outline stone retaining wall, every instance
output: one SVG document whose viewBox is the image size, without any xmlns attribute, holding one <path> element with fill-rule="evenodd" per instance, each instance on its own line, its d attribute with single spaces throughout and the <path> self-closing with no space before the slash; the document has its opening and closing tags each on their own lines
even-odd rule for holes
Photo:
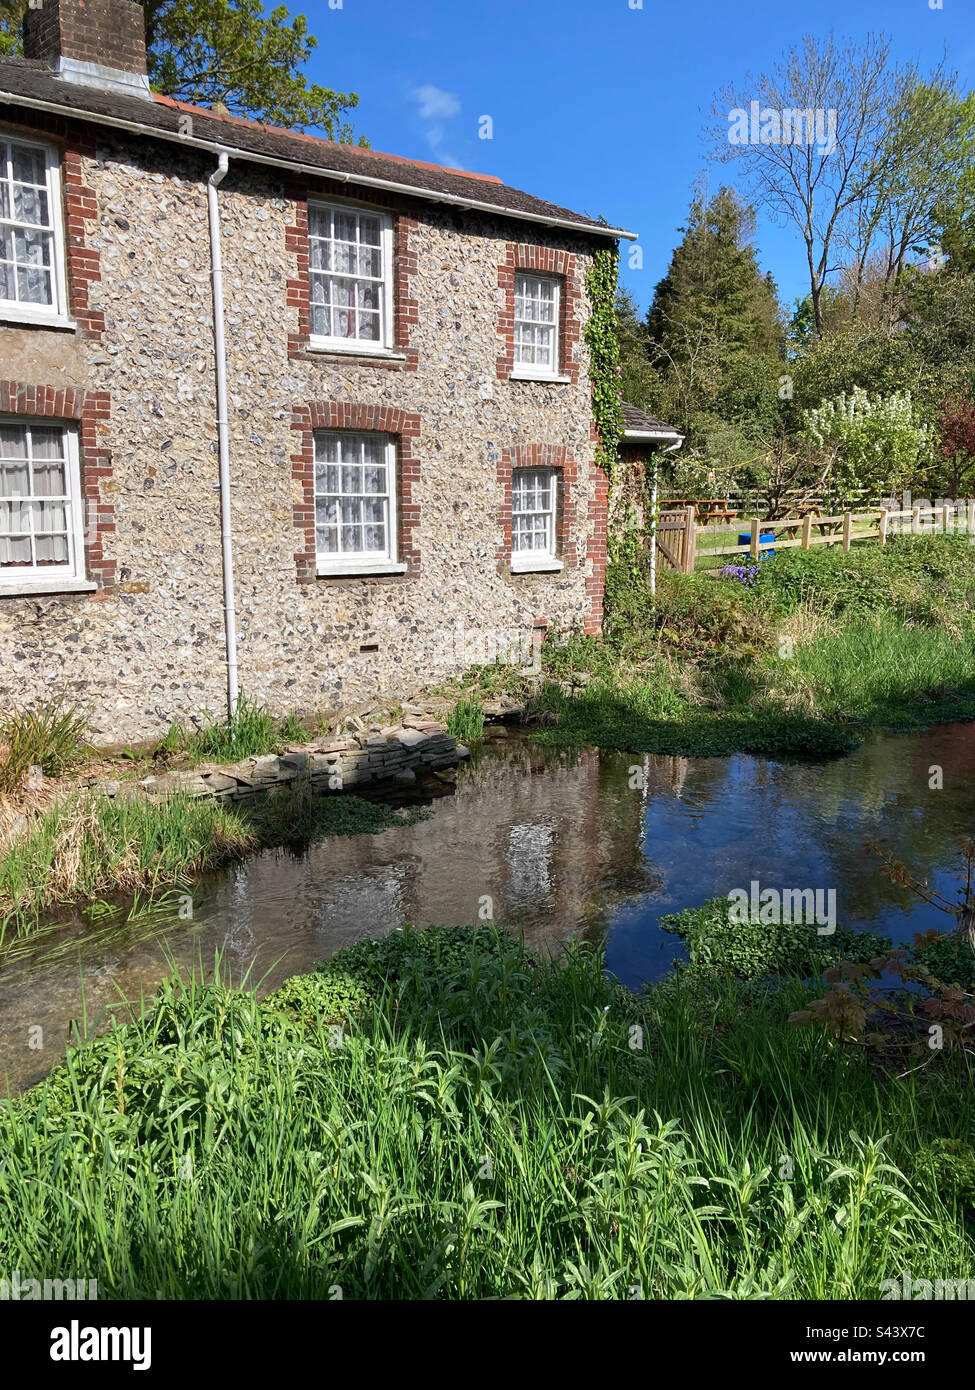
<svg viewBox="0 0 975 1390">
<path fill-rule="evenodd" d="M 232 765 L 171 772 L 145 779 L 133 786 L 117 781 L 95 781 L 92 787 L 106 796 L 141 795 L 154 800 L 174 795 L 205 796 L 234 801 L 247 799 L 306 778 L 316 793 L 338 792 L 385 781 L 415 782 L 418 767 L 435 772 L 455 766 L 471 754 L 449 734 L 441 723 L 413 721 L 402 725 L 335 738 L 331 737 L 310 744 L 289 748 L 282 754 L 250 757 Z"/>
</svg>

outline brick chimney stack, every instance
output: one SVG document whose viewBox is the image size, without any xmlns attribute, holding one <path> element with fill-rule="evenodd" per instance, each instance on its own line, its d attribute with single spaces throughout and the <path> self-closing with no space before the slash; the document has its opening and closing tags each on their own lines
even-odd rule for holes
<svg viewBox="0 0 975 1390">
<path fill-rule="evenodd" d="M 39 5 L 26 11 L 23 24 L 24 57 L 46 61 L 62 79 L 98 88 L 150 98 L 146 69 L 145 28 L 142 6 L 135 0 L 41 0 Z"/>
</svg>

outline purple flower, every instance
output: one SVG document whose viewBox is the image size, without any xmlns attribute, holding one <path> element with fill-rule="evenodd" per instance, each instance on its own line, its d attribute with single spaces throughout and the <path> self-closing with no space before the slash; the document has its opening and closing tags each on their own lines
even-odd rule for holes
<svg viewBox="0 0 975 1390">
<path fill-rule="evenodd" d="M 752 587 L 759 572 L 758 564 L 750 565 L 737 565 L 729 564 L 722 567 L 719 572 L 722 577 L 736 580 L 745 587 Z"/>
</svg>

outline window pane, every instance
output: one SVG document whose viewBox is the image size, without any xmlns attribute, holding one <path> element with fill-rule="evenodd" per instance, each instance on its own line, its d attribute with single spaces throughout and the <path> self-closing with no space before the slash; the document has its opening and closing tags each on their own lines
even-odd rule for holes
<svg viewBox="0 0 975 1390">
<path fill-rule="evenodd" d="M 34 495 L 41 497 L 65 497 L 67 492 L 64 468 L 63 464 L 35 462 L 33 473 L 34 481 Z"/>
<path fill-rule="evenodd" d="M 335 242 L 332 251 L 332 269 L 341 274 L 356 273 L 358 263 L 356 245 L 342 242 Z"/>
<path fill-rule="evenodd" d="M 360 238 L 362 243 L 369 246 L 376 247 L 380 246 L 380 236 L 381 230 L 379 218 L 369 216 L 360 216 L 359 222 L 360 228 Z"/>
<path fill-rule="evenodd" d="M 334 216 L 334 236 L 336 240 L 355 243 L 356 239 L 356 214 L 335 209 Z"/>
<path fill-rule="evenodd" d="M 17 297 L 21 302 L 47 305 L 53 302 L 49 272 L 42 269 L 17 269 Z"/>
<path fill-rule="evenodd" d="M 44 226 L 49 226 L 47 190 L 14 183 L 12 187 L 13 220 Z"/>
<path fill-rule="evenodd" d="M 12 465 L 8 463 L 0 464 L 0 497 L 9 498 L 27 496 L 29 487 L 29 476 L 26 462 L 21 465 Z"/>
<path fill-rule="evenodd" d="M 31 444 L 32 454 L 35 459 L 50 460 L 57 460 L 63 458 L 64 445 L 62 431 L 52 427 L 31 426 Z"/>
<path fill-rule="evenodd" d="M 12 177 L 15 181 L 37 185 L 46 184 L 45 163 L 43 152 L 32 147 L 12 144 L 11 151 Z"/>
<path fill-rule="evenodd" d="M 7 424 L 0 424 L 0 458 L 7 460 L 20 459 L 27 459 L 27 439 L 26 430 L 23 426 Z"/>
<path fill-rule="evenodd" d="M 59 534 L 38 534 L 35 539 L 36 561 L 38 565 L 66 565 L 69 559 L 67 536 Z"/>
</svg>

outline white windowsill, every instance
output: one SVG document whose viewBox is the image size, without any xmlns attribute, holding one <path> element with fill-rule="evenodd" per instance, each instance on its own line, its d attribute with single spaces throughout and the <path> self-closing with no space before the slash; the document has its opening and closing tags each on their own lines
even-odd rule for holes
<svg viewBox="0 0 975 1390">
<path fill-rule="evenodd" d="M 0 581 L 0 598 L 4 597 L 93 592 L 97 590 L 97 585 L 91 581 L 67 577 L 59 579 L 31 580 L 18 583 Z"/>
<path fill-rule="evenodd" d="M 49 313 L 35 312 L 15 306 L 0 304 L 0 325 L 43 327 L 73 331 L 77 331 L 77 322 L 67 317 Z"/>
<path fill-rule="evenodd" d="M 317 570 L 317 578 L 344 577 L 352 577 L 376 575 L 392 575 L 403 574 L 407 572 L 407 564 L 387 561 L 375 562 L 351 561 L 340 565 L 319 566 Z"/>
<path fill-rule="evenodd" d="M 513 556 L 511 563 L 511 573 L 554 573 L 562 571 L 564 567 L 564 561 L 549 557 L 534 559 L 519 559 Z"/>
<path fill-rule="evenodd" d="M 535 372 L 528 369 L 515 367 L 510 374 L 510 379 L 552 384 L 571 384 L 571 376 L 559 375 L 549 373 Z"/>
<path fill-rule="evenodd" d="M 309 337 L 308 352 L 369 360 L 376 359 L 398 361 L 408 361 L 407 354 L 380 346 L 367 346 L 363 344 L 352 346 L 342 343 L 335 343 L 328 340 Z"/>
</svg>

